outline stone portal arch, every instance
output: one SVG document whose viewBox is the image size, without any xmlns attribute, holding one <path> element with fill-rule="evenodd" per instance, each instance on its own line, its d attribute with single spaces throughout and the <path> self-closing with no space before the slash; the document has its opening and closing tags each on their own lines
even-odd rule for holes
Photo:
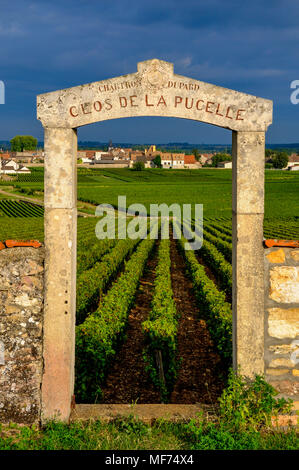
<svg viewBox="0 0 299 470">
<path fill-rule="evenodd" d="M 58 414 L 63 421 L 69 418 L 74 385 L 76 284 L 76 256 L 77 190 L 76 185 L 77 127 L 105 120 L 127 117 L 144 116 L 164 116 L 196 120 L 232 130 L 233 178 L 233 196 L 232 200 L 233 222 L 233 359 L 234 367 L 240 366 L 242 373 L 250 377 L 264 371 L 264 265 L 262 241 L 263 237 L 265 133 L 272 120 L 272 101 L 231 90 L 175 74 L 171 63 L 155 59 L 138 63 L 136 73 L 39 95 L 37 99 L 37 118 L 41 121 L 45 131 L 45 245 L 46 249 L 45 272 L 44 348 L 44 371 L 42 383 L 42 412 L 44 421 Z"/>
</svg>

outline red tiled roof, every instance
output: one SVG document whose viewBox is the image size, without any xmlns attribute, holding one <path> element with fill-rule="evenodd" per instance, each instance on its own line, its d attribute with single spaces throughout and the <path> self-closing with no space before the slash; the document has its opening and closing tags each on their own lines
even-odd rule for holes
<svg viewBox="0 0 299 470">
<path fill-rule="evenodd" d="M 293 247 L 291 248 L 297 247 L 295 248 L 299 247 L 299 240 L 280 240 L 272 239 L 263 240 L 266 247 L 274 247 L 272 246 L 279 247 Z"/>
<path fill-rule="evenodd" d="M 184 163 L 187 164 L 192 164 L 196 163 L 196 159 L 195 159 L 194 155 L 185 155 L 184 158 Z"/>
<path fill-rule="evenodd" d="M 298 155 L 295 153 L 294 153 L 289 156 L 289 160 L 287 161 L 292 162 L 298 162 L 299 164 L 299 155 Z"/>
<path fill-rule="evenodd" d="M 86 157 L 88 158 L 96 156 L 95 155 L 95 151 L 88 151 L 87 149 L 86 153 Z"/>
</svg>

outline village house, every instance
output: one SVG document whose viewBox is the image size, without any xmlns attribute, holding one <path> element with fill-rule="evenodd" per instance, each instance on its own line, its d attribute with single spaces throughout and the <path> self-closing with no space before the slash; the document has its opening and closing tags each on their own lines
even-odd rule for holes
<svg viewBox="0 0 299 470">
<path fill-rule="evenodd" d="M 95 151 L 90 150 L 86 150 L 86 152 L 85 157 L 91 160 L 93 160 L 95 157 Z"/>
<path fill-rule="evenodd" d="M 184 160 L 185 154 L 183 153 L 176 153 L 172 154 L 172 164 L 173 168 L 184 168 Z"/>
<path fill-rule="evenodd" d="M 162 153 L 161 154 L 161 164 L 163 168 L 171 168 L 172 166 L 172 164 L 171 153 L 168 153 L 164 152 Z"/>
<path fill-rule="evenodd" d="M 287 169 L 290 169 L 290 167 L 294 167 L 298 165 L 299 165 L 299 155 L 295 153 L 293 153 L 289 156 L 288 161 Z"/>
<path fill-rule="evenodd" d="M 14 152 L 10 152 L 12 158 L 25 158 L 40 157 L 44 157 L 44 150 L 40 149 L 35 149 L 37 150 L 25 150 L 21 152 L 18 151 Z"/>
<path fill-rule="evenodd" d="M 160 154 L 161 156 L 161 163 L 163 168 L 184 168 L 184 160 L 185 154 L 181 153 L 169 153 L 165 152 Z"/>
<path fill-rule="evenodd" d="M 96 151 L 95 154 L 95 163 L 102 160 L 103 159 L 108 158 L 110 155 L 110 153 L 103 151 Z"/>
<path fill-rule="evenodd" d="M 109 151 L 109 156 L 115 160 L 128 160 L 130 159 L 129 152 L 127 149 L 119 148 L 114 148 Z"/>
<path fill-rule="evenodd" d="M 142 160 L 141 157 L 137 161 L 142 161 L 144 163 L 144 167 L 147 168 L 155 168 L 156 166 L 153 162 L 152 160 L 146 159 L 144 156 Z M 129 167 L 132 168 L 133 168 L 136 161 L 134 161 L 130 160 L 129 163 Z"/>
<path fill-rule="evenodd" d="M 90 164 L 93 163 L 93 159 L 86 157 L 82 157 L 82 163 L 84 164 L 88 163 L 86 164 Z"/>
<path fill-rule="evenodd" d="M 3 161 L 0 157 L 0 174 L 25 174 L 29 174 L 32 172 L 28 168 L 20 164 L 13 160 Z"/>
<path fill-rule="evenodd" d="M 19 169 L 17 170 L 17 174 L 31 174 L 31 170 L 25 166 L 20 165 Z"/>
<path fill-rule="evenodd" d="M 129 155 L 130 156 L 130 160 L 135 161 L 137 161 L 138 157 L 144 157 L 144 153 L 142 151 L 138 150 L 132 150 Z"/>
<path fill-rule="evenodd" d="M 198 160 L 197 162 L 194 155 L 185 155 L 184 158 L 184 167 L 188 169 L 197 169 L 202 167 L 202 165 Z"/>
<path fill-rule="evenodd" d="M 44 158 L 44 150 L 42 149 L 37 149 L 37 150 L 18 152 L 9 152 L 10 157 L 8 158 L 11 158 L 18 162 L 23 163 L 28 163 L 43 162 Z M 3 157 L 3 153 L 1 156 Z"/>
<path fill-rule="evenodd" d="M 19 167 L 19 165 L 16 161 L 11 159 L 11 160 L 6 161 L 2 167 L 3 168 L 5 167 L 6 169 L 10 168 L 16 171 Z"/>
<path fill-rule="evenodd" d="M 157 150 L 155 145 L 151 145 L 148 149 L 145 149 L 145 154 L 148 159 L 149 160 L 153 160 L 156 156 L 161 155 L 161 152 Z"/>
<path fill-rule="evenodd" d="M 232 168 L 232 161 L 222 161 L 224 162 L 220 162 L 217 164 L 217 168 L 233 169 Z"/>
<path fill-rule="evenodd" d="M 208 165 L 212 164 L 212 159 L 215 154 L 216 153 L 203 153 L 205 154 L 201 154 L 199 158 L 199 162 L 203 165 L 207 164 Z"/>
</svg>

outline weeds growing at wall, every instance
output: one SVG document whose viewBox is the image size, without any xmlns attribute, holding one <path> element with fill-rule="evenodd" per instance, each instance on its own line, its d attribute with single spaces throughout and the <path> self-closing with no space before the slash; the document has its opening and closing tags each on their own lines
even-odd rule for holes
<svg viewBox="0 0 299 470">
<path fill-rule="evenodd" d="M 23 427 L 12 424 L 8 426 L 0 426 L 0 450 L 62 450 L 138 450 L 142 449 L 157 450 L 171 449 L 176 450 L 255 450 L 259 449 L 272 450 L 299 450 L 299 430 L 290 427 L 284 430 L 274 428 L 271 423 L 271 417 L 277 414 L 290 414 L 292 402 L 281 398 L 277 398 L 277 393 L 273 387 L 265 382 L 264 377 L 256 376 L 255 380 L 250 382 L 240 375 L 230 372 L 227 389 L 223 392 L 213 416 L 207 416 L 200 412 L 198 417 L 187 422 L 175 423 L 165 420 L 158 420 L 151 426 L 144 423 L 132 415 L 126 418 L 119 416 L 109 423 L 99 421 L 81 422 L 74 422 L 69 425 L 52 421 L 40 430 L 36 427 Z"/>
</svg>

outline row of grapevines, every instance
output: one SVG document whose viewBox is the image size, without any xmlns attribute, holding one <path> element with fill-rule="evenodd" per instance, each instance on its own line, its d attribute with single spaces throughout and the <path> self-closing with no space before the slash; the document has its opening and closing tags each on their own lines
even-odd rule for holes
<svg viewBox="0 0 299 470">
<path fill-rule="evenodd" d="M 215 245 L 218 250 L 223 254 L 227 261 L 232 262 L 232 244 L 222 240 L 217 237 L 214 236 L 205 230 L 204 231 L 204 239 L 205 239 Z"/>
<path fill-rule="evenodd" d="M 299 238 L 299 229 L 298 222 L 292 218 L 288 219 L 265 219 L 264 224 L 264 237 L 268 238 L 295 239 Z M 205 224 L 205 229 L 206 229 L 215 236 L 221 238 L 225 241 L 231 241 L 232 230 L 231 225 L 227 223 L 222 225 L 213 221 L 206 225 Z M 215 232 L 218 231 L 219 233 Z"/>
<path fill-rule="evenodd" d="M 232 288 L 232 266 L 217 249 L 213 244 L 206 240 L 204 240 L 200 252 L 200 254 L 205 262 L 213 272 L 217 279 L 221 288 L 227 293 L 231 296 Z"/>
<path fill-rule="evenodd" d="M 77 255 L 77 276 L 81 276 L 81 273 L 89 269 L 97 262 L 108 252 L 114 247 L 117 241 L 114 239 L 108 239 L 98 240 L 92 244 L 87 238 L 85 247 L 81 245 L 80 248 L 78 246 Z M 94 234 L 92 239 L 94 241 Z"/>
<path fill-rule="evenodd" d="M 167 401 L 170 392 L 173 386 L 177 370 L 176 354 L 177 344 L 177 329 L 178 325 L 176 307 L 172 292 L 171 277 L 170 239 L 163 239 L 160 243 L 158 253 L 158 262 L 155 274 L 154 292 L 149 319 L 144 322 L 142 326 L 146 337 L 147 344 L 144 357 L 147 364 L 147 368 L 154 383 L 161 390 L 161 396 L 163 401 Z"/>
<path fill-rule="evenodd" d="M 35 239 L 43 241 L 44 237 L 43 230 L 44 232 L 43 222 L 43 218 L 38 217 L 24 218 L 14 218 L 6 218 L 4 224 L 3 219 L 0 223 L 0 240 L 11 239 L 26 240 L 31 239 Z"/>
<path fill-rule="evenodd" d="M 299 229 L 298 222 L 292 218 L 288 219 L 265 219 L 264 224 L 264 237 L 268 238 L 295 239 L 299 238 Z M 214 222 L 210 222 L 208 226 L 205 224 L 205 228 L 216 236 L 218 236 L 226 241 L 230 241 L 232 232 L 231 224 L 224 225 Z M 214 233 L 210 230 L 210 227 L 219 231 L 221 234 Z"/>
<path fill-rule="evenodd" d="M 232 267 L 230 263 L 226 260 L 221 252 L 219 252 L 215 245 L 214 245 L 205 238 L 204 237 L 202 245 L 198 253 L 202 258 L 206 264 L 212 271 L 216 278 L 220 286 L 227 294 L 231 295 L 232 291 Z M 189 233 L 189 238 L 191 238 L 191 232 L 185 224 L 185 233 Z"/>
<path fill-rule="evenodd" d="M 16 179 L 15 181 L 20 182 L 43 182 L 44 180 L 44 176 L 43 172 L 39 172 L 34 174 L 28 175 L 23 175 L 19 174 Z"/>
<path fill-rule="evenodd" d="M 220 230 L 211 225 L 209 225 L 205 224 L 204 229 L 214 236 L 223 240 L 229 243 L 232 243 L 232 239 L 231 234 L 229 235 L 225 234 L 221 228 Z"/>
<path fill-rule="evenodd" d="M 124 239 L 119 241 L 113 249 L 105 255 L 103 256 L 102 260 L 98 262 L 91 268 L 79 275 L 77 281 L 77 299 L 76 320 L 77 324 L 81 323 L 85 318 L 87 314 L 96 308 L 102 292 L 107 286 L 110 280 L 116 275 L 125 259 L 133 251 L 139 240 Z"/>
<path fill-rule="evenodd" d="M 209 225 L 214 228 L 223 234 L 227 237 L 231 238 L 230 239 L 230 241 L 232 236 L 232 232 L 231 228 L 227 228 L 218 223 L 213 222 Z"/>
<path fill-rule="evenodd" d="M 193 250 L 185 250 L 186 239 L 182 238 L 178 240 L 179 246 L 185 258 L 187 264 L 187 268 L 192 280 L 195 294 L 199 304 L 201 312 L 203 312 L 212 338 L 221 356 L 227 361 L 231 361 L 232 353 L 232 314 L 230 305 L 225 300 L 225 296 L 224 292 L 219 291 L 212 280 L 206 275 L 204 266 L 199 263 Z"/>
<path fill-rule="evenodd" d="M 27 203 L 24 201 L 20 201 L 8 199 L 4 199 L 0 201 L 0 209 L 6 216 L 11 217 L 43 217 L 43 208 L 37 205 L 31 203 Z"/>
<path fill-rule="evenodd" d="M 299 230 L 298 232 L 291 230 L 281 230 L 279 231 L 274 228 L 272 229 L 268 229 L 264 230 L 264 236 L 265 238 L 276 239 L 282 239 L 287 240 L 298 239 L 299 235 Z"/>
<path fill-rule="evenodd" d="M 90 314 L 82 324 L 77 327 L 76 336 L 76 396 L 82 402 L 97 402 L 101 396 L 101 388 L 109 363 L 115 354 L 115 350 L 123 335 L 127 322 L 127 317 L 134 298 L 137 287 L 147 261 L 149 255 L 155 243 L 154 239 L 147 238 L 141 242 L 136 251 L 126 265 L 124 271 L 116 282 L 103 298 L 98 308 L 94 313 Z"/>
</svg>

